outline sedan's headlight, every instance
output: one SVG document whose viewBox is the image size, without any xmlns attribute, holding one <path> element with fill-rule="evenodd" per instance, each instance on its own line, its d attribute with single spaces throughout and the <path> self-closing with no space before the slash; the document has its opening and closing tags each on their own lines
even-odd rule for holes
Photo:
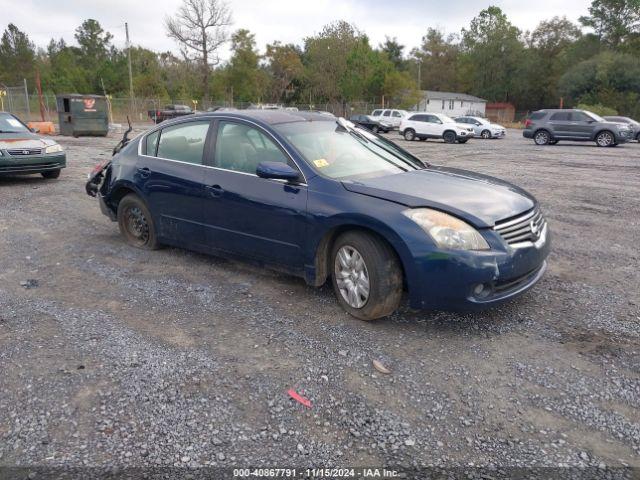
<svg viewBox="0 0 640 480">
<path fill-rule="evenodd" d="M 477 230 L 465 222 L 445 213 L 439 211 L 426 208 L 417 208 L 403 211 L 402 214 L 411 219 L 423 229 L 435 242 L 440 248 L 456 250 L 488 250 L 490 247 Z"/>
<path fill-rule="evenodd" d="M 47 146 L 45 149 L 45 153 L 48 154 L 62 152 L 63 150 L 60 144 L 54 144 L 53 145 Z"/>
</svg>

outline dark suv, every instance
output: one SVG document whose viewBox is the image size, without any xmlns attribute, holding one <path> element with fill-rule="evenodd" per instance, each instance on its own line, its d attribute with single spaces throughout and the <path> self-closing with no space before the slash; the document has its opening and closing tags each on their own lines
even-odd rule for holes
<svg viewBox="0 0 640 480">
<path fill-rule="evenodd" d="M 572 109 L 547 109 L 533 112 L 525 123 L 524 137 L 533 139 L 537 145 L 555 145 L 559 140 L 582 141 L 594 141 L 599 147 L 612 147 L 633 139 L 633 131 L 627 124 L 607 121 L 598 115 L 588 111 Z"/>
</svg>

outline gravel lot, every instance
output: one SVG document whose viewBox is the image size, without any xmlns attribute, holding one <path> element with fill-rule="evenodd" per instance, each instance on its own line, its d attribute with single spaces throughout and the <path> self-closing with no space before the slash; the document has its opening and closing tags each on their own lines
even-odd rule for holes
<svg viewBox="0 0 640 480">
<path fill-rule="evenodd" d="M 504 140 L 474 140 L 462 146 L 437 142 L 404 142 L 396 133 L 388 136 L 431 163 L 465 168 L 510 180 L 533 193 L 540 200 L 555 237 L 548 273 L 537 287 L 510 305 L 474 315 L 402 310 L 391 318 L 371 323 L 360 322 L 341 311 L 329 286 L 318 289 L 307 287 L 302 280 L 261 268 L 169 248 L 149 253 L 125 246 L 116 226 L 100 213 L 97 202 L 84 194 L 85 175 L 99 159 L 106 158 L 120 135 L 103 138 L 58 138 L 67 150 L 68 166 L 59 180 L 15 176 L 0 182 L 0 465 L 81 466 L 398 466 L 633 466 L 640 467 L 640 144 L 634 143 L 603 150 L 592 144 L 561 143 L 554 147 L 537 147 L 512 129 Z M 286 394 L 291 387 L 312 401 L 311 409 L 296 403 Z M 385 376 L 372 367 L 375 358 L 392 370 Z"/>
</svg>

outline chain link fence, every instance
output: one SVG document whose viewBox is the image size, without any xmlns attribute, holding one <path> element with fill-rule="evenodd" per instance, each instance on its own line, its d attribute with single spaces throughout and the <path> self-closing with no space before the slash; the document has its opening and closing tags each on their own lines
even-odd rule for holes
<svg viewBox="0 0 640 480">
<path fill-rule="evenodd" d="M 195 104 L 192 99 L 181 98 L 170 100 L 166 99 L 140 98 L 110 98 L 110 122 L 115 123 L 125 123 L 127 116 L 135 123 L 150 121 L 149 112 L 163 109 L 167 104 L 177 104 L 186 105 L 197 111 L 205 111 L 212 108 L 222 107 L 243 109 L 248 108 L 257 108 L 274 105 L 257 103 L 239 102 L 231 102 L 227 100 L 211 100 L 207 101 L 199 100 Z M 26 122 L 40 120 L 40 102 L 38 94 L 28 94 L 24 86 L 8 87 L 0 85 L 0 91 L 4 91 L 4 95 L 0 95 L 0 109 L 14 114 Z M 294 108 L 301 110 L 309 110 L 326 111 L 335 115 L 348 117 L 357 114 L 369 114 L 374 110 L 381 107 L 379 103 L 367 102 L 330 102 L 318 103 L 278 104 L 279 107 Z M 55 95 L 50 93 L 42 93 L 45 121 L 58 122 L 58 116 Z"/>
</svg>

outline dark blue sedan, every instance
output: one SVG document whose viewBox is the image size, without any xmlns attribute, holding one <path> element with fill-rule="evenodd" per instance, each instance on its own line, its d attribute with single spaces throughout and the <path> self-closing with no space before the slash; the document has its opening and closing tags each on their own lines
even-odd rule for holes
<svg viewBox="0 0 640 480">
<path fill-rule="evenodd" d="M 427 165 L 392 142 L 339 118 L 314 113 L 279 111 L 240 111 L 197 115 L 162 124 L 130 141 L 106 164 L 94 170 L 87 185 L 88 194 L 98 196 L 102 212 L 118 223 L 121 233 L 130 245 L 151 250 L 166 244 L 212 254 L 244 258 L 285 269 L 314 286 L 322 286 L 330 277 L 339 303 L 355 317 L 368 321 L 389 315 L 399 306 L 403 290 L 407 289 L 411 307 L 422 309 L 463 309 L 487 307 L 511 299 L 532 287 L 543 275 L 550 246 L 549 229 L 536 200 L 525 191 L 504 181 L 462 170 Z"/>
</svg>

